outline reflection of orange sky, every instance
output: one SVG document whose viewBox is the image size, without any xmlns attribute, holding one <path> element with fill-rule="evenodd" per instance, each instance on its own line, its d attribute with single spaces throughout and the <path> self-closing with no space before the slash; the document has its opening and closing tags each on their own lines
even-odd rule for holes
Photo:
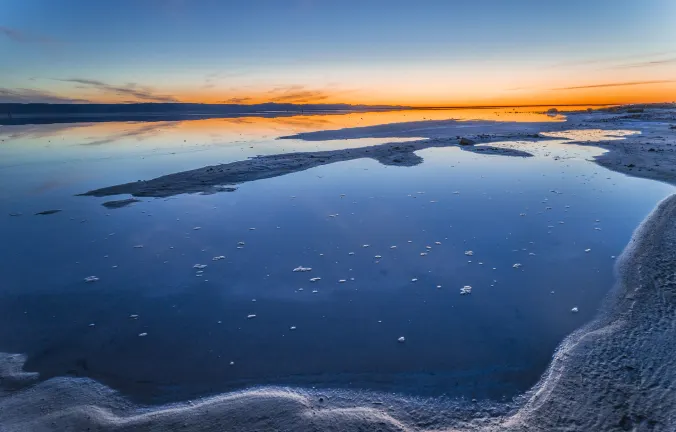
<svg viewBox="0 0 676 432">
<path fill-rule="evenodd" d="M 196 140 L 230 140 L 259 138 L 272 139 L 285 135 L 311 131 L 368 126 L 401 122 L 454 119 L 459 120 L 472 120 L 477 119 L 503 121 L 560 121 L 564 117 L 553 118 L 546 115 L 542 107 L 525 108 L 411 110 L 397 111 L 317 115 L 300 115 L 270 118 L 259 117 L 214 118 L 208 119 L 180 121 L 79 123 L 61 125 L 8 127 L 3 130 L 7 137 L 27 135 L 35 137 L 65 137 L 69 140 L 86 144 L 104 144 L 119 140 L 135 140 L 139 141 L 153 137 L 168 135 L 176 138 Z M 587 107 L 576 107 L 576 109 L 584 109 Z"/>
</svg>

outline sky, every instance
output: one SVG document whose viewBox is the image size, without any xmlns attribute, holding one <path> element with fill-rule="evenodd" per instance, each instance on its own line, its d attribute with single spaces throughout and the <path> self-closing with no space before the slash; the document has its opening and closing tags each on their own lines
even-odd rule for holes
<svg viewBox="0 0 676 432">
<path fill-rule="evenodd" d="M 0 0 L 0 102 L 103 103 L 154 102 L 242 103 L 270 102 L 379 104 L 421 106 L 448 106 L 602 104 L 676 101 L 676 0 L 657 0 L 235 0 Z"/>
</svg>

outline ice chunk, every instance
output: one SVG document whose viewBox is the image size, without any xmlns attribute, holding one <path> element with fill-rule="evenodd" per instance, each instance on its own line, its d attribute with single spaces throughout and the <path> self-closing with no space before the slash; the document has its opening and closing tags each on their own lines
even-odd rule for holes
<svg viewBox="0 0 676 432">
<path fill-rule="evenodd" d="M 473 256 L 474 252 L 470 250 L 468 250 L 463 253 L 467 256 Z"/>
<path fill-rule="evenodd" d="M 405 341 L 405 337 L 402 336 L 400 337 L 396 340 L 400 343 L 404 343 Z"/>
<path fill-rule="evenodd" d="M 89 277 L 85 277 L 84 280 L 86 282 L 95 282 L 99 280 L 99 278 L 95 276 L 87 276 Z"/>
<path fill-rule="evenodd" d="M 256 317 L 256 315 L 254 314 L 249 314 L 248 316 L 247 314 L 247 319 L 252 319 Z"/>
<path fill-rule="evenodd" d="M 319 277 L 313 277 L 315 278 L 311 278 L 310 281 L 311 282 L 316 282 L 322 279 Z"/>
<path fill-rule="evenodd" d="M 579 310 L 578 307 L 573 307 L 571 310 L 572 313 L 576 313 L 580 311 Z"/>
<path fill-rule="evenodd" d="M 196 264 L 192 267 L 195 269 L 203 269 L 207 267 L 207 265 L 203 264 Z"/>
<path fill-rule="evenodd" d="M 463 295 L 471 294 L 472 288 L 471 286 L 467 285 L 460 289 L 460 294 Z"/>
<path fill-rule="evenodd" d="M 517 269 L 521 267 L 523 265 L 519 263 L 515 263 L 513 266 L 513 268 Z"/>
<path fill-rule="evenodd" d="M 312 270 L 312 268 L 300 266 L 299 266 L 295 268 L 294 267 L 293 272 L 308 272 Z"/>
</svg>

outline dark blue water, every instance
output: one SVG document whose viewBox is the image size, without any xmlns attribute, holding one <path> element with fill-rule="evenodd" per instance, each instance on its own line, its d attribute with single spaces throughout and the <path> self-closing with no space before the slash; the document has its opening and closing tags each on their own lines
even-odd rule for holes
<svg viewBox="0 0 676 432">
<path fill-rule="evenodd" d="M 127 208 L 110 210 L 100 205 L 105 199 L 73 196 L 90 189 L 135 180 L 137 175 L 171 172 L 177 167 L 169 163 L 113 158 L 93 164 L 68 157 L 67 162 L 5 166 L 0 169 L 2 208 L 0 231 L 0 352 L 27 353 L 27 370 L 40 372 L 43 379 L 58 376 L 89 376 L 144 402 L 159 402 L 266 384 L 367 389 L 414 395 L 506 399 L 527 390 L 539 379 L 561 339 L 591 319 L 613 283 L 613 258 L 622 251 L 635 227 L 673 187 L 609 172 L 585 160 L 586 150 L 573 159 L 557 160 L 548 154 L 526 159 L 477 155 L 451 148 L 420 151 L 426 162 L 413 168 L 385 167 L 372 160 L 351 161 L 242 185 L 236 192 L 211 195 L 184 195 L 169 199 L 148 199 Z M 179 162 L 193 169 L 214 162 L 211 152 Z M 41 157 L 59 161 L 58 148 L 39 148 Z M 33 216 L 36 211 L 62 208 L 60 214 Z M 311 272 L 292 272 L 297 266 L 312 267 Z M 461 287 L 472 286 L 471 295 L 460 295 Z M 194 264 L 207 264 L 200 274 Z M 100 280 L 84 282 L 89 275 Z"/>
</svg>

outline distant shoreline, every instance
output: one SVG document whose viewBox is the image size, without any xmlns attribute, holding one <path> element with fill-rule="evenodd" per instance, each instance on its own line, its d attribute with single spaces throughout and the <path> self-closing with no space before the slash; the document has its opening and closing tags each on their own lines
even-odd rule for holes
<svg viewBox="0 0 676 432">
<path fill-rule="evenodd" d="M 86 122 L 141 121 L 173 121 L 215 118 L 233 118 L 247 116 L 270 117 L 292 116 L 296 115 L 343 114 L 358 112 L 374 112 L 407 110 L 411 107 L 400 106 L 333 104 L 284 104 L 270 103 L 251 105 L 223 104 L 146 103 L 128 104 L 0 104 L 0 125 L 17 125 Z"/>
<path fill-rule="evenodd" d="M 0 103 L 0 125 L 28 125 L 93 122 L 168 121 L 201 120 L 215 118 L 262 117 L 282 117 L 302 115 L 321 115 L 414 110 L 452 110 L 475 109 L 537 108 L 548 109 L 552 108 L 601 107 L 616 106 L 611 104 L 553 104 L 462 106 L 411 106 L 328 104 L 287 104 L 269 103 L 250 105 L 228 104 L 157 103 L 119 104 L 86 104 Z"/>
</svg>

